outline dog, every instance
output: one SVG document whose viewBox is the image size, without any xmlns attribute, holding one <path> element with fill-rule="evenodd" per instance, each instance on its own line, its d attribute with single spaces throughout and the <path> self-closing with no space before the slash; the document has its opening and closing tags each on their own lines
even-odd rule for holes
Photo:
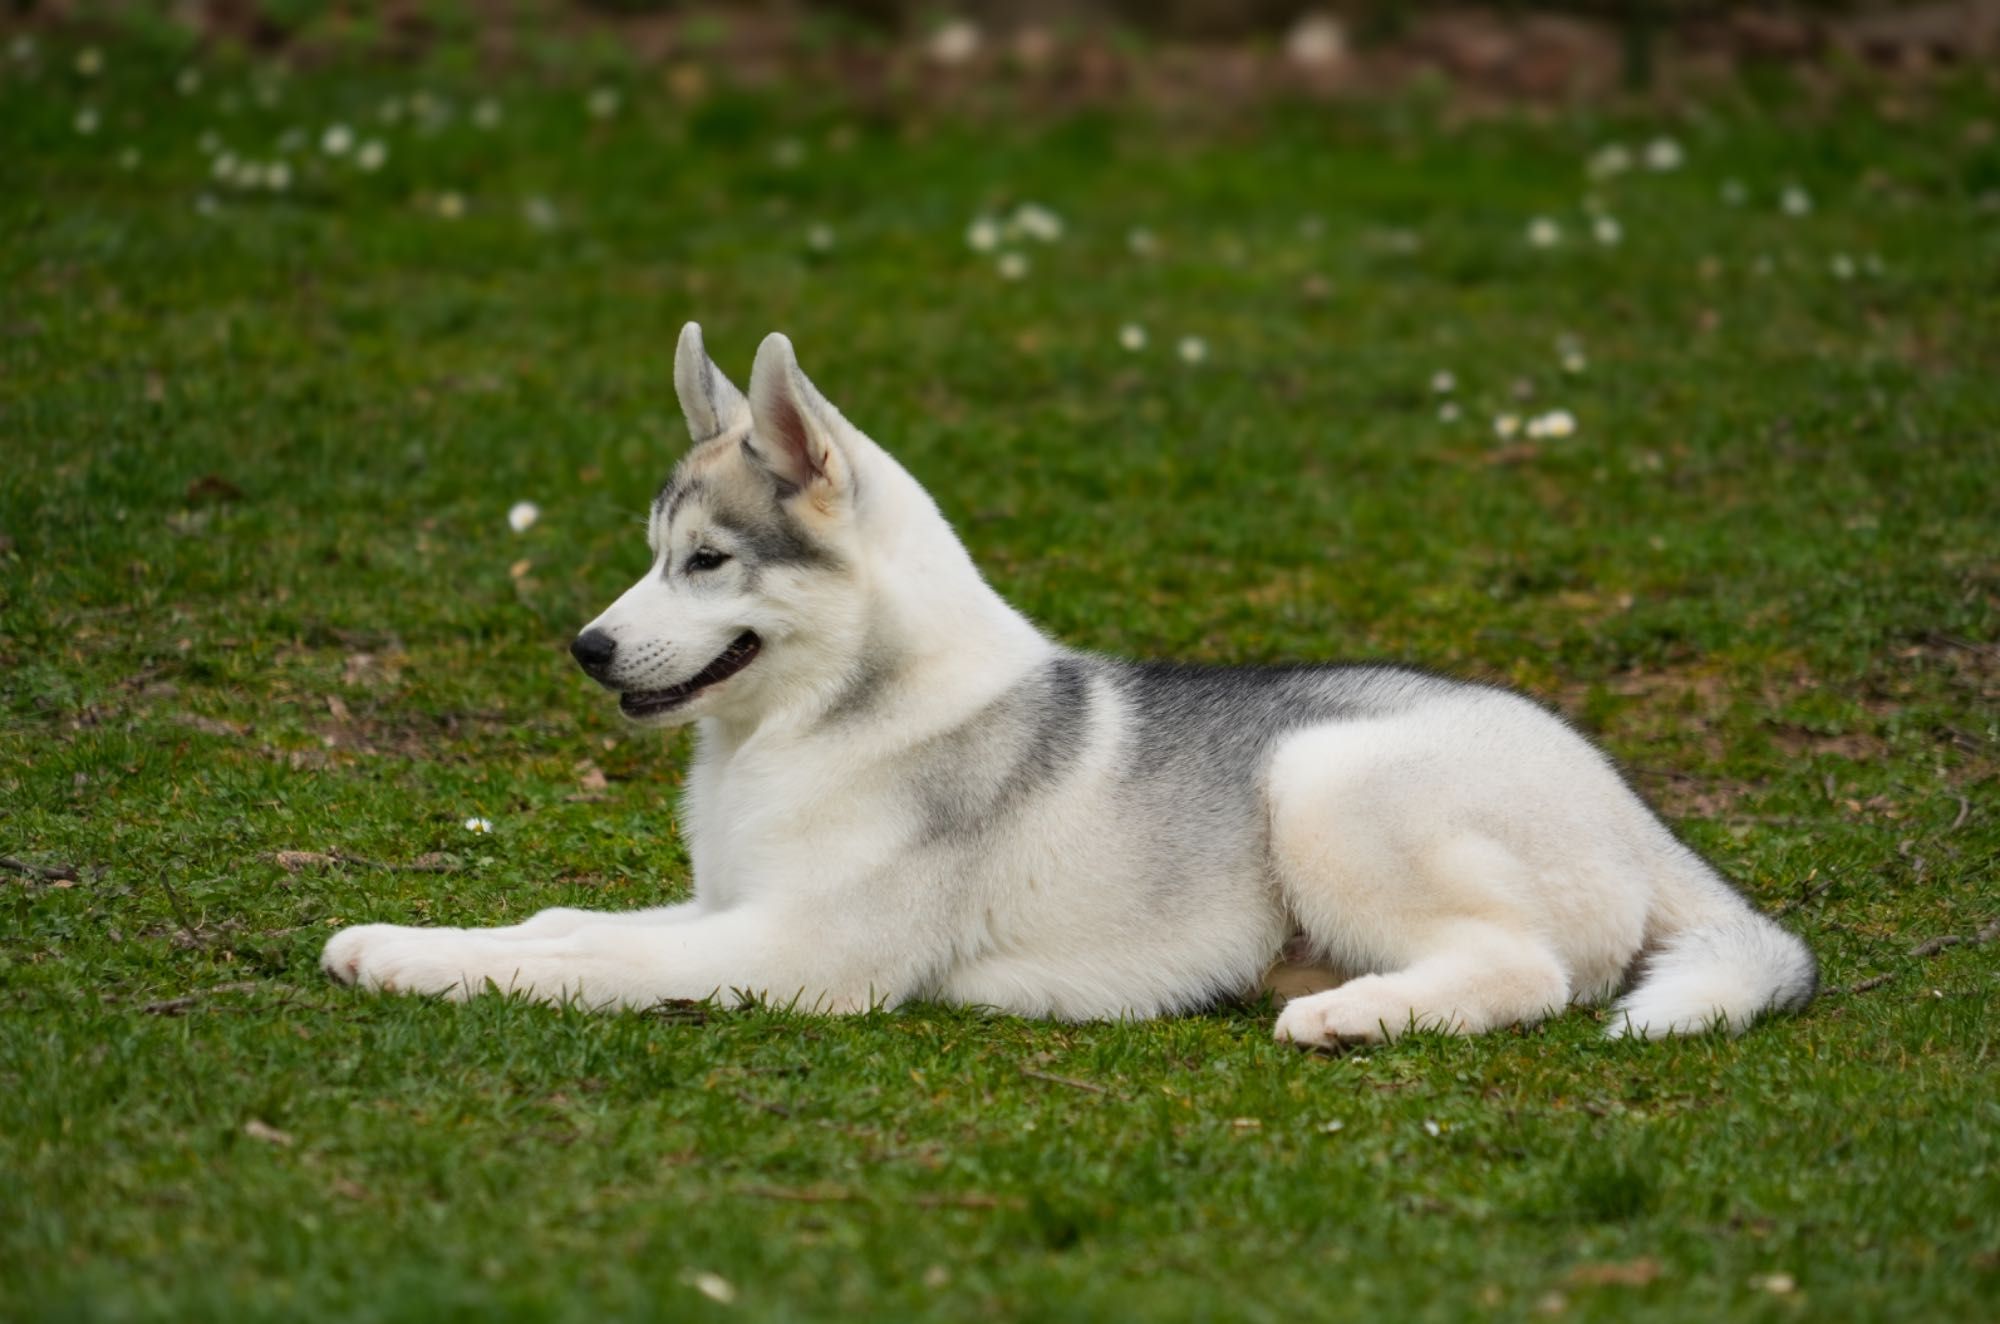
<svg viewBox="0 0 2000 1324">
<path fill-rule="evenodd" d="M 819 394 L 782 334 L 761 343 L 745 396 L 715 367 L 692 323 L 679 339 L 674 380 L 694 444 L 651 504 L 648 572 L 574 639 L 573 657 L 640 728 L 699 727 L 680 807 L 695 876 L 691 901 L 621 914 L 555 908 L 501 929 L 351 926 L 330 939 L 321 961 L 334 978 L 369 989 L 466 997 L 488 989 L 595 1008 L 644 1007 L 670 999 L 763 999 L 834 1014 L 929 1000 L 1072 1021 L 1166 1016 L 1255 992 L 1281 952 L 1328 972 L 1281 1005 L 1275 1036 L 1308 1048 L 1383 1041 L 1415 1028 L 1465 1034 L 1538 1021 L 1573 1004 L 1613 1000 L 1608 1034 L 1653 1037 L 1744 1027 L 1761 1012 L 1804 1007 L 1818 982 L 1814 957 L 1672 833 L 1593 743 L 1518 693 L 1384 664 L 1223 668 L 1114 660 L 1054 643 L 989 587 L 925 488 Z"/>
</svg>

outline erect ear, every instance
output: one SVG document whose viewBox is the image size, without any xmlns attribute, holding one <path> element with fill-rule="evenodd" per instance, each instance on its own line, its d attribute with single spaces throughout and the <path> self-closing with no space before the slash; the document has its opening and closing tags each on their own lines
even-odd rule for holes
<svg viewBox="0 0 2000 1324">
<path fill-rule="evenodd" d="M 852 479 L 851 460 L 839 437 L 845 425 L 838 411 L 824 399 L 799 368 L 791 343 L 782 333 L 772 333 L 762 342 L 753 365 L 750 386 L 750 409 L 753 422 L 751 450 L 753 458 L 771 472 L 783 488 L 812 492 L 819 501 L 851 491 Z"/>
<path fill-rule="evenodd" d="M 749 419 L 749 406 L 744 396 L 714 364 L 706 353 L 699 324 L 691 321 L 685 325 L 680 335 L 675 360 L 675 388 L 694 442 L 701 443 L 740 426 Z"/>
</svg>

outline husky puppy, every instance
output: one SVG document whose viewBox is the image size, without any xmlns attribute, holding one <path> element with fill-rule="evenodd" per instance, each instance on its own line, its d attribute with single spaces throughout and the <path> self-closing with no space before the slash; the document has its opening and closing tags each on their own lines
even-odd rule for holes
<svg viewBox="0 0 2000 1324">
<path fill-rule="evenodd" d="M 501 929 L 353 926 L 331 938 L 321 962 L 335 978 L 371 989 L 468 997 L 487 988 L 599 1007 L 756 996 L 837 1013 L 929 999 L 1073 1020 L 1167 1015 L 1256 990 L 1280 951 L 1305 951 L 1345 980 L 1285 1003 L 1276 1036 L 1307 1047 L 1383 1039 L 1416 1027 L 1468 1034 L 1543 1018 L 1572 1003 L 1614 998 L 1612 1036 L 1740 1030 L 1762 1011 L 1804 1007 L 1816 985 L 1815 959 L 1672 834 L 1588 740 L 1532 701 L 1498 689 L 1384 665 L 1223 668 L 1118 661 L 1061 647 L 999 598 L 918 481 L 821 397 L 780 334 L 759 347 L 746 399 L 712 364 L 692 323 L 679 339 L 675 383 L 695 443 L 651 506 L 649 571 L 575 638 L 573 656 L 639 726 L 700 729 L 681 807 L 695 874 L 692 901 L 619 915 L 557 908 Z"/>
</svg>

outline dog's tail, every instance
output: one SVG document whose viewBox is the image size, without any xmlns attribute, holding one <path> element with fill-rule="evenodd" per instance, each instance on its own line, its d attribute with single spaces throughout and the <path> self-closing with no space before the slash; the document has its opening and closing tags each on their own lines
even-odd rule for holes
<svg viewBox="0 0 2000 1324">
<path fill-rule="evenodd" d="M 1649 925 L 1648 949 L 1641 958 L 1635 982 L 1614 1006 L 1608 1035 L 1656 1038 L 1722 1028 L 1737 1034 L 1764 1011 L 1802 1009 L 1818 988 L 1818 964 L 1803 941 L 1760 912 L 1683 846 L 1658 893 Z"/>
</svg>

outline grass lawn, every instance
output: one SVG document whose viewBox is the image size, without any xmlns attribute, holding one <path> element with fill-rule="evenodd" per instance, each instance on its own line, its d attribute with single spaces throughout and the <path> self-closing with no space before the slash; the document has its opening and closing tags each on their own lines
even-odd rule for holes
<svg viewBox="0 0 2000 1324">
<path fill-rule="evenodd" d="M 1758 91 L 1661 121 L 1574 114 L 1462 124 L 1422 97 L 1371 108 L 1270 107 L 1226 123 L 872 111 L 713 90 L 691 102 L 632 69 L 272 71 L 129 40 L 104 45 L 94 74 L 59 42 L 3 57 L 0 117 L 0 854 L 66 877 L 0 872 L 0 1315 L 13 1318 L 761 1318 L 1923 1320 L 1988 1318 L 2000 1291 L 2000 1071 L 1996 1071 L 2000 722 L 2000 98 L 1972 81 L 1898 93 Z M 1586 1009 L 1526 1031 L 1318 1057 L 1272 1044 L 1268 1005 L 1145 1024 L 1046 1025 L 933 1007 L 829 1021 L 768 1009 L 595 1016 L 487 999 L 465 1006 L 362 996 L 321 979 L 314 958 L 331 929 L 355 921 L 500 924 L 552 905 L 628 907 L 682 896 L 689 870 L 672 814 L 688 744 L 634 736 L 563 653 L 570 635 L 644 568 L 643 507 L 685 441 L 670 383 L 673 336 L 689 317 L 739 382 L 763 333 L 786 329 L 819 385 L 931 487 L 999 588 L 1057 635 L 1103 651 L 1215 661 L 1399 658 L 1524 687 L 1597 732 L 1684 832 L 1821 953 L 1828 994 L 1737 1039 L 1608 1044 Z M 1063 228 L 976 252 L 967 227 L 1032 200 Z M 1499 436 L 1494 419 L 1559 411 L 1573 433 Z M 1633 146 L 1633 168 L 1593 180 L 1585 162 L 1608 142 Z M 1656 171 L 1641 149 L 1666 133 L 1686 159 Z"/>
</svg>

